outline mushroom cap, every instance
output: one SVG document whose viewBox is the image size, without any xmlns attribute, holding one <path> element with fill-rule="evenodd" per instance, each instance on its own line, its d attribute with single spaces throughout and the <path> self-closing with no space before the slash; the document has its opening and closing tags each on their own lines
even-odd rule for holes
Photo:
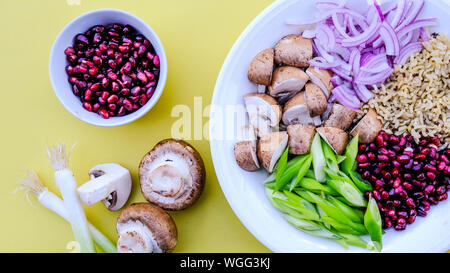
<svg viewBox="0 0 450 273">
<path fill-rule="evenodd" d="M 148 249 L 153 251 L 151 252 L 172 252 L 177 243 L 177 229 L 175 223 L 170 215 L 162 209 L 148 203 L 135 203 L 122 210 L 118 217 L 116 229 L 119 235 L 119 239 L 117 243 L 119 252 L 128 252 L 134 249 L 130 249 L 129 246 L 137 246 L 136 250 Z M 151 249 L 149 244 L 156 243 L 156 247 L 154 244 Z"/>
<path fill-rule="evenodd" d="M 89 206 L 102 201 L 109 210 L 114 211 L 118 210 L 124 206 L 130 196 L 132 185 L 132 179 L 129 170 L 116 163 L 107 163 L 103 164 L 100 164 L 92 168 L 89 173 L 91 180 L 78 187 L 77 191 L 80 198 L 83 203 Z"/>
<path fill-rule="evenodd" d="M 250 123 L 255 129 L 259 138 L 266 134 L 272 131 L 272 128 L 277 126 L 280 122 L 282 116 L 282 112 L 281 107 L 275 99 L 270 96 L 266 94 L 251 93 L 244 96 L 244 100 L 249 117 Z"/>
<path fill-rule="evenodd" d="M 319 86 L 324 93 L 328 100 L 329 94 L 330 96 L 331 91 L 334 87 L 331 81 L 331 79 L 333 75 L 330 71 L 325 69 L 321 69 L 317 67 L 310 66 L 306 71 L 306 73 L 310 78 L 313 83 Z"/>
<path fill-rule="evenodd" d="M 353 137 L 359 134 L 359 142 L 366 144 L 373 142 L 379 133 L 382 129 L 382 124 L 378 117 L 376 111 L 372 108 L 370 108 L 367 113 L 358 123 L 352 130 L 350 133 Z"/>
<path fill-rule="evenodd" d="M 285 125 L 296 124 L 309 124 L 314 125 L 315 121 L 311 117 L 308 108 L 306 104 L 305 91 L 299 93 L 292 98 L 285 104 L 283 114 L 282 120 Z"/>
<path fill-rule="evenodd" d="M 270 48 L 271 49 L 266 49 L 258 53 L 253 59 L 250 64 L 248 72 L 248 76 L 249 80 L 257 84 L 269 86 L 271 82 L 274 63 L 274 49 Z"/>
<path fill-rule="evenodd" d="M 311 40 L 305 38 L 300 35 L 295 34 L 291 34 L 286 36 L 279 41 L 275 47 L 275 62 L 279 65 L 285 65 L 299 67 L 308 67 L 309 65 L 308 61 L 312 59 L 313 52 Z"/>
<path fill-rule="evenodd" d="M 320 135 L 331 147 L 337 154 L 342 154 L 344 151 L 347 145 L 348 141 L 348 134 L 343 130 L 339 128 L 331 127 L 320 127 L 315 129 L 317 130 L 317 131 Z"/>
<path fill-rule="evenodd" d="M 323 126 L 328 127 L 334 127 L 339 128 L 343 130 L 346 130 L 351 126 L 356 115 L 355 111 L 335 102 L 332 106 L 331 111 L 328 117 L 325 121 L 323 125 Z"/>
<path fill-rule="evenodd" d="M 288 66 L 283 66 L 275 69 L 273 73 L 272 83 L 268 88 L 269 94 L 273 97 L 281 97 L 290 96 L 294 95 L 302 90 L 306 83 L 309 79 L 308 75 L 301 69 L 296 67 Z"/>
<path fill-rule="evenodd" d="M 206 174 L 203 161 L 199 153 L 189 144 L 183 140 L 167 139 L 161 141 L 149 152 L 142 158 L 139 168 L 139 174 L 141 190 L 146 200 L 166 210 L 182 210 L 192 205 L 200 196 L 203 190 L 206 178 Z"/>
<path fill-rule="evenodd" d="M 326 96 L 320 88 L 320 87 L 313 83 L 307 83 L 305 89 L 305 94 L 306 104 L 309 110 L 310 114 L 311 117 L 318 116 L 325 112 L 327 108 L 328 104 Z"/>
<path fill-rule="evenodd" d="M 289 141 L 288 143 L 289 147 L 289 151 L 291 154 L 298 155 L 309 153 L 313 140 L 316 131 L 315 126 L 311 125 L 296 124 L 292 124 L 287 127 L 287 132 L 289 136 Z"/>
<path fill-rule="evenodd" d="M 260 161 L 265 169 L 270 173 L 272 173 L 276 163 L 282 154 L 287 145 L 288 141 L 288 134 L 285 132 L 273 132 L 268 134 L 267 134 L 260 139 L 257 146 L 257 154 Z"/>
</svg>

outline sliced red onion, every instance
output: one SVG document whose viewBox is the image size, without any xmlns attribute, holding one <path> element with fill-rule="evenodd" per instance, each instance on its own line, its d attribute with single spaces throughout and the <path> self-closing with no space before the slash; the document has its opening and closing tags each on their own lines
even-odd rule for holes
<svg viewBox="0 0 450 273">
<path fill-rule="evenodd" d="M 399 0 L 395 13 L 395 14 L 390 25 L 395 28 L 398 24 L 404 11 L 405 5 L 405 0 Z"/>
<path fill-rule="evenodd" d="M 361 105 L 361 103 L 356 94 L 355 91 L 351 90 L 351 89 L 344 85 L 339 85 L 341 86 L 336 87 L 331 91 L 334 96 L 335 96 L 336 100 L 346 107 L 352 109 L 360 109 Z"/>
<path fill-rule="evenodd" d="M 360 35 L 352 37 L 348 39 L 344 39 L 342 42 L 342 46 L 347 47 L 353 47 L 358 46 L 363 43 L 364 43 L 370 39 L 375 35 L 377 34 L 379 29 L 380 29 L 381 25 L 378 17 L 374 17 L 374 18 L 368 28 Z"/>
<path fill-rule="evenodd" d="M 388 69 L 378 73 L 374 74 L 371 76 L 357 76 L 355 80 L 354 81 L 356 84 L 373 85 L 384 82 L 394 71 L 395 70 L 389 67 Z"/>
<path fill-rule="evenodd" d="M 380 30 L 380 35 L 382 38 L 384 42 L 386 50 L 386 55 L 396 56 L 398 55 L 400 50 L 400 46 L 399 41 L 397 35 L 394 30 L 387 22 L 383 22 L 381 27 Z"/>
<path fill-rule="evenodd" d="M 417 43 L 413 43 L 409 44 L 403 48 L 401 49 L 400 53 L 395 62 L 397 64 L 402 65 L 407 62 L 410 56 L 421 51 L 422 49 L 422 43 L 420 42 L 415 42 Z"/>
<path fill-rule="evenodd" d="M 302 37 L 309 39 L 316 37 L 316 30 L 313 30 L 309 29 L 304 31 L 303 30 Z"/>
<path fill-rule="evenodd" d="M 334 87 L 338 86 L 344 83 L 343 82 L 343 81 L 339 76 L 335 75 L 331 78 L 331 81 Z"/>
<path fill-rule="evenodd" d="M 398 32 L 398 30 L 414 21 L 416 19 L 420 12 L 423 8 L 424 4 L 424 0 L 413 0 L 415 1 L 411 1 L 412 5 L 410 12 L 409 10 L 405 18 L 401 23 L 396 29 Z"/>
<path fill-rule="evenodd" d="M 365 85 L 360 85 L 353 83 L 353 87 L 357 95 L 360 100 L 366 103 L 371 99 L 375 96 L 374 95 Z"/>
<path fill-rule="evenodd" d="M 430 18 L 432 19 L 428 19 L 418 20 L 411 24 L 404 27 L 397 31 L 397 36 L 400 37 L 407 34 L 407 33 L 419 28 L 435 26 L 437 23 L 437 19 L 435 18 Z"/>
</svg>

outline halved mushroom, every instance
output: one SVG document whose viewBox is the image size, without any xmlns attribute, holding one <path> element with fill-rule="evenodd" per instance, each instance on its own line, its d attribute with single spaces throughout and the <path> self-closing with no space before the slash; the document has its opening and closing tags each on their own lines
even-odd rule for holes
<svg viewBox="0 0 450 273">
<path fill-rule="evenodd" d="M 306 124 L 316 125 L 321 124 L 320 116 L 312 117 L 310 115 L 309 110 L 306 103 L 305 92 L 300 92 L 292 98 L 285 104 L 283 114 L 282 120 L 285 125 L 296 124 L 303 124 L 308 125 Z"/>
<path fill-rule="evenodd" d="M 313 83 L 319 86 L 324 93 L 328 100 L 329 94 L 330 96 L 331 91 L 334 87 L 331 81 L 331 79 L 333 75 L 330 71 L 316 67 L 310 66 L 306 71 L 306 73 L 310 78 Z"/>
<path fill-rule="evenodd" d="M 94 167 L 88 172 L 91 180 L 81 185 L 77 190 L 82 202 L 88 206 L 90 206 L 98 202 L 102 201 L 107 208 L 112 211 L 118 210 L 124 206 L 128 199 L 131 192 L 132 184 L 130 173 L 127 169 L 115 163 L 109 163 L 105 164 L 101 164 Z"/>
<path fill-rule="evenodd" d="M 299 67 L 309 67 L 309 60 L 311 60 L 313 52 L 311 40 L 304 38 L 300 35 L 295 34 L 291 34 L 286 36 L 279 41 L 275 47 L 275 62 L 279 65 L 285 65 Z"/>
<path fill-rule="evenodd" d="M 282 154 L 287 145 L 288 141 L 288 134 L 285 132 L 273 132 L 268 134 L 267 134 L 260 139 L 257 146 L 257 154 L 260 161 L 265 169 L 270 173 L 272 173 L 275 165 Z"/>
<path fill-rule="evenodd" d="M 347 130 L 351 125 L 356 115 L 355 111 L 335 102 L 332 106 L 331 111 L 328 117 L 324 122 L 323 126 L 328 127 L 334 127 L 339 128 L 343 130 Z"/>
<path fill-rule="evenodd" d="M 236 143 L 234 147 L 234 153 L 237 164 L 243 169 L 247 171 L 255 171 L 261 168 L 260 167 L 256 152 L 256 148 L 257 140 L 253 126 L 250 125 L 243 128 L 244 136 L 241 141 Z"/>
<path fill-rule="evenodd" d="M 268 133 L 272 132 L 272 128 L 277 127 L 281 119 L 282 114 L 281 107 L 275 99 L 270 96 L 265 94 L 252 93 L 244 96 L 244 100 L 249 118 L 250 124 L 254 127 L 256 132 L 259 137 L 261 137 Z"/>
<path fill-rule="evenodd" d="M 309 110 L 309 112 L 311 117 L 318 116 L 325 112 L 327 108 L 328 104 L 327 99 L 325 95 L 322 91 L 319 86 L 313 83 L 308 83 L 305 87 L 305 94 L 306 104 Z"/>
<path fill-rule="evenodd" d="M 254 58 L 250 64 L 248 72 L 248 76 L 249 80 L 259 85 L 265 86 L 269 86 L 271 84 L 273 68 L 274 64 L 274 51 L 271 47 L 270 49 L 266 49 L 258 53 Z"/>
<path fill-rule="evenodd" d="M 204 187 L 206 175 L 204 164 L 200 154 L 190 145 L 186 141 L 171 139 L 167 139 L 160 142 L 148 153 L 142 158 L 139 168 L 139 174 L 141 190 L 146 200 L 166 210 L 182 210 L 192 205 L 200 196 Z"/>
<path fill-rule="evenodd" d="M 378 118 L 377 114 L 375 110 L 371 108 L 367 113 L 358 123 L 352 130 L 350 133 L 353 136 L 359 135 L 359 142 L 367 144 L 373 142 L 379 133 L 382 129 L 382 123 Z"/>
<path fill-rule="evenodd" d="M 336 154 L 342 154 L 344 151 L 347 145 L 348 141 L 348 134 L 343 130 L 338 128 L 332 127 L 320 127 L 315 129 L 317 130 L 317 131 L 324 140 L 329 144 Z"/>
<path fill-rule="evenodd" d="M 308 75 L 301 69 L 296 67 L 288 66 L 283 66 L 275 69 L 271 85 L 268 88 L 268 92 L 272 97 L 279 98 L 284 101 L 290 98 L 302 90 L 306 83 L 309 79 Z"/>
<path fill-rule="evenodd" d="M 161 208 L 147 203 L 135 203 L 123 210 L 118 217 L 116 227 L 118 235 L 117 250 L 120 253 L 161 253 L 172 252 L 177 243 L 177 228 L 171 216 Z"/>
<path fill-rule="evenodd" d="M 314 126 L 310 125 L 296 124 L 287 126 L 287 131 L 289 138 L 289 143 L 288 141 L 289 148 L 289 152 L 292 154 L 299 155 L 309 153 L 313 140 L 316 130 Z"/>
</svg>

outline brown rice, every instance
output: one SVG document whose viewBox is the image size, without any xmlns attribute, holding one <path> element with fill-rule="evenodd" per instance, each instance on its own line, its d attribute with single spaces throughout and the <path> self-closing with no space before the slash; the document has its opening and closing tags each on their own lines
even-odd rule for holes
<svg viewBox="0 0 450 273">
<path fill-rule="evenodd" d="M 450 40 L 446 34 L 439 34 L 423 44 L 424 48 L 421 52 L 411 56 L 409 62 L 401 66 L 397 66 L 389 79 L 379 88 L 374 89 L 375 97 L 362 107 L 363 112 L 367 112 L 368 108 L 375 108 L 383 124 L 383 129 L 390 134 L 401 135 L 412 135 L 417 143 L 421 136 L 430 137 L 437 135 L 444 142 L 450 142 L 450 113 L 449 109 L 450 97 L 449 87 L 450 83 L 449 74 L 450 50 Z"/>
</svg>

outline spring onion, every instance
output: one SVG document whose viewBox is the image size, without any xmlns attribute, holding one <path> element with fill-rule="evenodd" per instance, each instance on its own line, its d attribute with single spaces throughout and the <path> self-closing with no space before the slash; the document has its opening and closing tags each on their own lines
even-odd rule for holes
<svg viewBox="0 0 450 273">
<path fill-rule="evenodd" d="M 315 136 L 314 135 L 313 141 L 311 147 L 311 153 L 313 158 L 312 162 L 313 164 L 314 172 L 316 179 L 320 182 L 325 182 L 326 180 L 325 171 L 324 173 L 324 168 L 326 165 L 325 157 L 322 148 L 320 135 L 317 132 Z"/>
</svg>

